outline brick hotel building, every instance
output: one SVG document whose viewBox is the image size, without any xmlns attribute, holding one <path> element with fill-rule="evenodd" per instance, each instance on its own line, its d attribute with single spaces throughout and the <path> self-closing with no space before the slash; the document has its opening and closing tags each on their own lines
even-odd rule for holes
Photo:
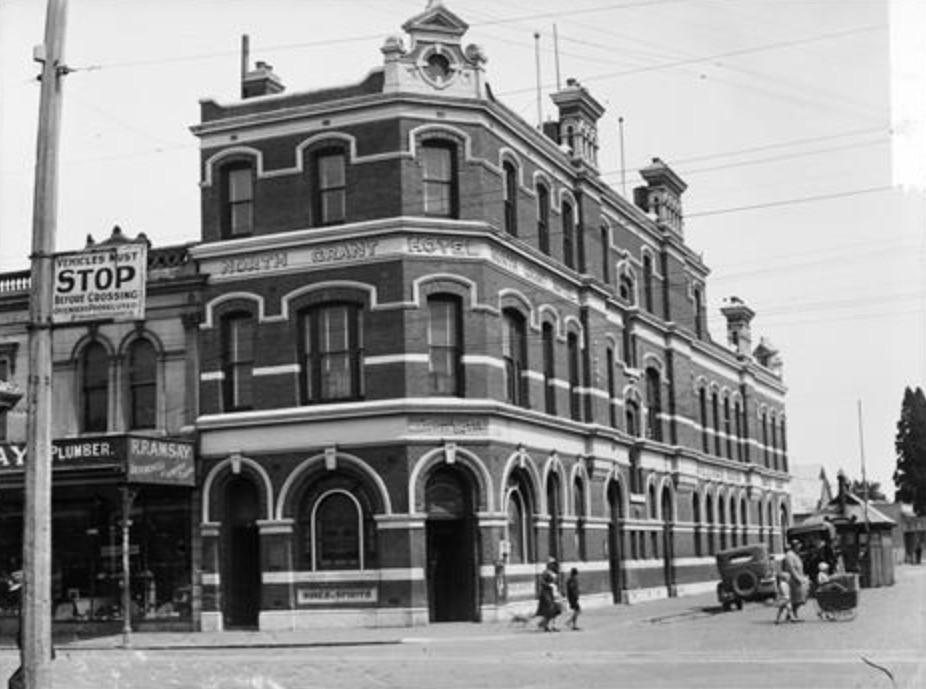
<svg viewBox="0 0 926 689">
<path fill-rule="evenodd" d="M 597 124 L 604 108 L 574 79 L 552 96 L 559 118 L 537 130 L 491 95 L 482 48 L 462 43 L 468 24 L 434 0 L 381 47 L 383 63 L 358 84 L 290 95 L 265 62 L 245 73 L 239 102 L 201 101 L 201 122 L 192 128 L 201 143 L 202 242 L 191 251 L 204 276 L 198 430 L 201 456 L 202 628 L 410 624 L 447 620 L 489 620 L 532 605 L 537 575 L 550 556 L 581 571 L 586 602 L 606 604 L 680 595 L 715 586 L 714 550 L 762 540 L 777 548 L 789 514 L 783 382 L 776 351 L 751 337 L 752 310 L 737 298 L 727 301 L 724 343 L 711 339 L 704 314 L 708 269 L 683 239 L 682 180 L 658 158 L 646 168 L 632 203 L 604 184 L 597 167 Z"/>
</svg>

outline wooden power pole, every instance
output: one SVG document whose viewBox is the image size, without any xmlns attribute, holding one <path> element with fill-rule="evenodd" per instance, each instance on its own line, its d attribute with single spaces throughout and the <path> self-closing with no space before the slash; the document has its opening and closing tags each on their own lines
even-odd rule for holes
<svg viewBox="0 0 926 689">
<path fill-rule="evenodd" d="M 42 63 L 40 104 L 34 193 L 30 309 L 27 447 L 25 474 L 24 528 L 23 539 L 22 659 L 27 689 L 47 689 L 52 686 L 51 669 L 52 636 L 51 631 L 51 492 L 52 478 L 51 457 L 52 355 L 53 257 L 55 245 L 62 78 L 68 71 L 63 62 L 63 50 L 66 19 L 66 0 L 48 0 L 44 43 L 35 49 L 35 59 Z"/>
</svg>

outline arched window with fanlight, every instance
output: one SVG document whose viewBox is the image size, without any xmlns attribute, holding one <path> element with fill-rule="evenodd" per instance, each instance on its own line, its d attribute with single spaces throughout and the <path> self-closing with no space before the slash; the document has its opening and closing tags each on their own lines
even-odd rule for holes
<svg viewBox="0 0 926 689">
<path fill-rule="evenodd" d="M 550 254 L 550 193 L 548 187 L 543 184 L 537 184 L 536 190 L 537 196 L 537 218 L 538 246 L 541 252 L 548 255 Z"/>
<path fill-rule="evenodd" d="M 128 393 L 128 428 L 133 429 L 149 429 L 157 427 L 157 353 L 153 344 L 148 339 L 138 339 L 129 347 L 127 359 Z"/>
<path fill-rule="evenodd" d="M 518 189 L 518 174 L 517 169 L 513 163 L 506 160 L 503 164 L 504 198 L 504 225 L 506 233 L 516 237 L 518 234 L 518 215 L 517 211 Z"/>
<path fill-rule="evenodd" d="M 509 562 L 513 564 L 520 564 L 532 561 L 533 557 L 533 540 L 531 526 L 534 513 L 534 505 L 526 474 L 520 469 L 515 469 L 508 480 L 506 512 L 506 539 L 509 544 Z"/>
<path fill-rule="evenodd" d="M 373 515 L 375 508 L 368 491 L 352 476 L 336 474 L 314 483 L 305 490 L 299 503 L 297 530 L 300 535 L 298 541 L 297 561 L 302 568 L 315 571 L 332 570 L 360 570 L 376 568 L 376 533 Z"/>
<path fill-rule="evenodd" d="M 86 347 L 82 355 L 81 364 L 81 404 L 82 420 L 81 429 L 84 433 L 103 432 L 108 431 L 109 375 L 109 357 L 106 349 L 100 342 L 93 342 Z"/>
</svg>

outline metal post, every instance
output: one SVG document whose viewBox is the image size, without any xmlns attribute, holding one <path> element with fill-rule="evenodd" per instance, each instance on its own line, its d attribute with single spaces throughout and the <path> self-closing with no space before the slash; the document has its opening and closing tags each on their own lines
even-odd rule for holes
<svg viewBox="0 0 926 689">
<path fill-rule="evenodd" d="M 51 686 L 51 478 L 52 339 L 51 324 L 53 269 L 53 256 L 55 245 L 62 78 L 68 72 L 62 60 L 66 20 L 66 0 L 48 0 L 44 43 L 35 50 L 35 57 L 42 65 L 33 211 L 33 232 L 30 309 L 29 354 L 30 366 L 27 389 L 27 460 L 25 468 L 25 488 L 23 542 L 24 587 L 23 592 L 22 659 L 26 689 L 43 689 Z"/>
<path fill-rule="evenodd" d="M 540 53 L 539 42 L 540 36 L 539 32 L 534 32 L 535 52 L 535 65 L 536 87 L 537 126 L 541 130 L 543 125 L 542 112 L 542 99 L 541 95 L 542 87 L 541 88 Z"/>
<path fill-rule="evenodd" d="M 132 505 L 136 492 L 123 485 L 121 489 L 122 518 L 121 522 L 122 530 L 122 615 L 123 619 L 122 642 L 124 648 L 131 648 L 131 606 L 132 600 L 131 596 L 130 541 L 130 528 L 132 523 L 130 518 Z"/>
</svg>

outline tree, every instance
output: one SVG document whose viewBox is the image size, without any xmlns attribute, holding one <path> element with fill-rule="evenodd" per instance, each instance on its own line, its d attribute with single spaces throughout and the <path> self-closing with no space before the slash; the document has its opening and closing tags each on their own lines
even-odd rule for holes
<svg viewBox="0 0 926 689">
<path fill-rule="evenodd" d="M 917 515 L 926 515 L 926 397 L 919 386 L 914 391 L 907 387 L 903 398 L 900 419 L 897 424 L 897 432 L 895 442 L 897 461 L 896 469 L 893 478 L 897 491 L 896 496 L 897 500 L 912 504 L 914 510 Z"/>
<path fill-rule="evenodd" d="M 880 482 L 874 481 L 868 481 L 852 480 L 849 487 L 849 491 L 854 495 L 862 499 L 866 498 L 871 501 L 888 501 L 885 493 L 881 490 Z M 866 493 L 866 486 L 867 488 L 867 496 Z"/>
</svg>

